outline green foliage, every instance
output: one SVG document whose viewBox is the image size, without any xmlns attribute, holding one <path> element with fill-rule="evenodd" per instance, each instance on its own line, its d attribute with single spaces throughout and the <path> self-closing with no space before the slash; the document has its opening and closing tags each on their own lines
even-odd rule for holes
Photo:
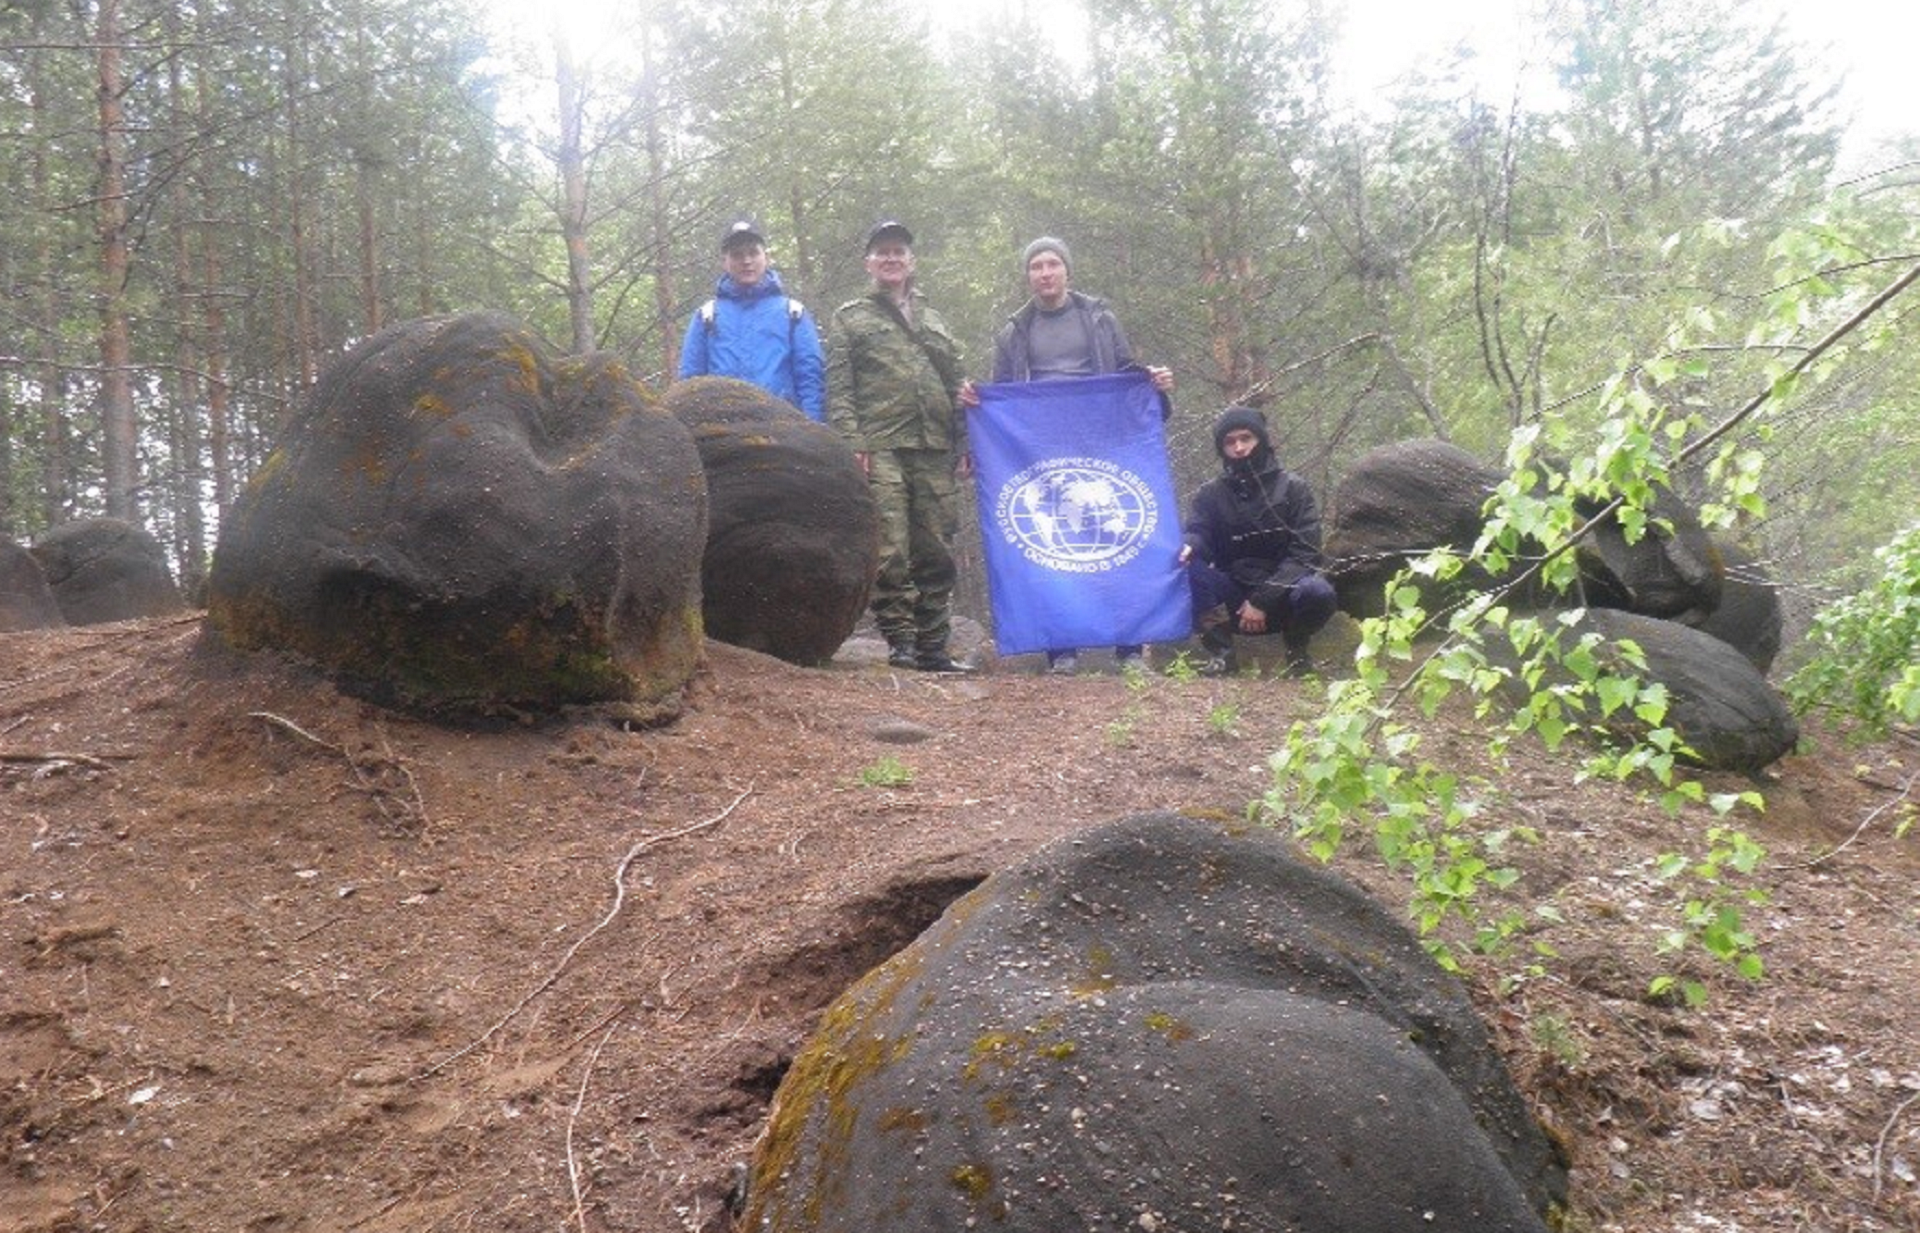
<svg viewBox="0 0 1920 1233">
<path fill-rule="evenodd" d="M 1861 738 L 1883 737 L 1892 722 L 1920 723 L 1920 523 L 1907 528 L 1874 554 L 1883 567 L 1880 577 L 1866 588 L 1821 611 L 1808 635 L 1813 657 L 1784 684 L 1796 711 L 1803 713 L 1823 706 L 1857 721 Z"/>
<path fill-rule="evenodd" d="M 1187 683 L 1200 679 L 1200 666 L 1188 650 L 1182 649 L 1175 654 L 1164 670 L 1165 675 L 1176 682 Z"/>
<path fill-rule="evenodd" d="M 1537 1047 L 1569 1071 L 1578 1069 L 1586 1060 L 1587 1051 L 1569 1023 L 1560 1016 L 1545 1014 L 1535 1017 L 1529 1024 L 1529 1034 Z"/>
<path fill-rule="evenodd" d="M 885 755 L 874 763 L 861 769 L 857 777 L 859 784 L 871 788 L 894 788 L 909 786 L 914 780 L 914 770 L 891 755 Z"/>
<path fill-rule="evenodd" d="M 1604 517 L 1616 520 L 1628 540 L 1665 531 L 1657 512 L 1680 460 L 1715 449 L 1706 474 L 1726 511 L 1758 508 L 1762 454 L 1730 443 L 1732 429 L 1777 407 L 1821 374 L 1813 364 L 1832 336 L 1794 365 L 1771 374 L 1763 392 L 1727 421 L 1709 426 L 1662 397 L 1668 383 L 1697 379 L 1696 365 L 1663 360 L 1625 370 L 1599 388 L 1598 419 L 1577 432 L 1567 421 L 1544 420 L 1515 431 L 1508 450 L 1509 476 L 1488 502 L 1483 534 L 1468 553 L 1435 552 L 1387 585 L 1385 615 L 1362 623 L 1357 679 L 1335 684 L 1321 717 L 1295 725 L 1271 761 L 1272 786 L 1258 803 L 1261 813 L 1287 823 L 1313 854 L 1329 860 L 1354 830 L 1366 834 L 1382 861 L 1408 878 L 1410 916 L 1442 962 L 1456 965 L 1454 921 L 1475 951 L 1499 951 L 1527 924 L 1516 912 L 1484 906 L 1518 876 L 1499 856 L 1513 841 L 1538 839 L 1528 831 L 1486 823 L 1490 789 L 1424 754 L 1421 735 L 1394 717 L 1407 700 L 1431 717 L 1452 700 L 1470 707 L 1496 779 L 1507 769 L 1514 741 L 1531 737 L 1552 752 L 1576 735 L 1590 746 L 1580 775 L 1647 783 L 1670 812 L 1701 805 L 1718 817 L 1762 803 L 1755 792 L 1711 794 L 1685 771 L 1689 750 L 1669 721 L 1665 687 L 1644 679 L 1645 658 L 1631 641 L 1608 645 L 1579 629 L 1580 607 L 1554 614 L 1520 612 L 1515 601 L 1538 593 L 1566 596 L 1577 585 L 1579 544 Z M 1674 895 L 1674 921 L 1658 939 L 1662 954 L 1696 946 L 1751 978 L 1763 970 L 1743 913 L 1767 899 L 1750 881 L 1765 855 L 1761 845 L 1724 823 L 1706 831 L 1704 852 L 1663 857 L 1658 874 Z M 1496 578 L 1496 586 L 1441 613 L 1428 613 L 1415 579 L 1454 580 L 1470 565 Z M 1704 990 L 1663 976 L 1652 992 L 1676 989 L 1691 1002 Z M 1800 312 L 1811 311 L 1811 293 L 1803 288 Z M 1713 322 L 1697 316 L 1688 326 L 1708 330 Z M 1394 665 L 1411 665 L 1396 683 Z"/>
</svg>

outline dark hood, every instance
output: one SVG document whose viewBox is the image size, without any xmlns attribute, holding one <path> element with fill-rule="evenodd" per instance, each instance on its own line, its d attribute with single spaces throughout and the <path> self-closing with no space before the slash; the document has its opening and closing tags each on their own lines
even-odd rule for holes
<svg viewBox="0 0 1920 1233">
<path fill-rule="evenodd" d="M 1224 473 L 1232 480 L 1250 482 L 1278 466 L 1272 445 L 1269 427 L 1263 413 L 1252 408 L 1234 405 L 1222 413 L 1215 422 L 1212 431 L 1216 452 L 1221 458 Z M 1259 442 L 1253 453 L 1243 460 L 1228 460 L 1224 453 L 1224 440 L 1228 433 L 1241 429 L 1252 431 Z"/>
</svg>

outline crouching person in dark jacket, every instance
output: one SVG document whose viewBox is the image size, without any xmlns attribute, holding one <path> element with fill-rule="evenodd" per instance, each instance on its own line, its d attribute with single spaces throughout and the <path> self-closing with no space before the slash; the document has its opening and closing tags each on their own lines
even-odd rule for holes
<svg viewBox="0 0 1920 1233">
<path fill-rule="evenodd" d="M 1322 572 L 1321 529 L 1317 506 L 1306 482 L 1281 467 L 1274 453 L 1265 417 L 1257 410 L 1234 406 L 1223 413 L 1213 427 L 1214 442 L 1223 464 L 1223 474 L 1204 485 L 1193 497 L 1179 561 L 1188 569 L 1196 629 L 1210 658 L 1202 670 L 1210 676 L 1234 672 L 1233 633 L 1259 635 L 1278 631 L 1286 641 L 1288 674 L 1300 677 L 1313 670 L 1307 651 L 1309 638 L 1329 621 L 1336 607 L 1335 591 Z"/>
</svg>

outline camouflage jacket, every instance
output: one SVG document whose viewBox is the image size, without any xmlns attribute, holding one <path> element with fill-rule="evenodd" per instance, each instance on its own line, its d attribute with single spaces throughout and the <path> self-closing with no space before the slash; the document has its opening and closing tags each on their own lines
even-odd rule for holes
<svg viewBox="0 0 1920 1233">
<path fill-rule="evenodd" d="M 965 421 L 956 401 L 963 378 L 960 350 L 940 316 L 915 292 L 912 297 L 914 321 L 912 327 L 884 293 L 877 291 L 842 305 L 833 315 L 828 344 L 827 384 L 829 422 L 856 452 L 910 448 L 965 452 Z"/>
</svg>

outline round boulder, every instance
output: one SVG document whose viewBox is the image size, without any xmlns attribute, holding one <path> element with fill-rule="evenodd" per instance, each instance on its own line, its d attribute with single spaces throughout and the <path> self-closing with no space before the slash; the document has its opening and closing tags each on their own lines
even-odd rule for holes
<svg viewBox="0 0 1920 1233">
<path fill-rule="evenodd" d="M 753 384 L 725 377 L 701 377 L 672 384 L 662 402 L 692 432 L 705 472 L 709 495 L 709 524 L 701 570 L 704 625 L 709 636 L 802 665 L 824 664 L 850 635 L 865 608 L 878 563 L 880 526 L 877 509 L 856 459 L 838 435 Z"/>
<path fill-rule="evenodd" d="M 1799 737 L 1798 726 L 1785 702 L 1751 660 L 1726 642 L 1699 630 L 1670 621 L 1617 610 L 1591 608 L 1573 629 L 1597 631 L 1607 644 L 1631 639 L 1646 656 L 1645 678 L 1665 685 L 1669 695 L 1668 722 L 1694 752 L 1698 764 L 1708 768 L 1754 773 L 1791 752 Z"/>
<path fill-rule="evenodd" d="M 31 548 L 66 623 L 84 625 L 168 615 L 185 607 L 170 571 L 164 548 L 153 534 L 127 521 L 113 518 L 91 518 L 65 523 L 47 532 Z"/>
<path fill-rule="evenodd" d="M 65 623 L 40 562 L 28 548 L 8 540 L 0 540 L 0 633 L 57 627 Z"/>
<path fill-rule="evenodd" d="M 580 703 L 630 704 L 629 712 L 672 705 L 698 664 L 701 642 L 697 564 L 705 534 L 705 482 L 688 432 L 608 356 L 565 357 L 517 321 L 498 313 L 402 322 L 361 343 L 324 373 L 221 528 L 209 584 L 209 626 L 232 646 L 292 650 L 334 672 L 345 686 L 382 701 L 451 717 L 539 711 Z"/>
<path fill-rule="evenodd" d="M 1385 610 L 1384 584 L 1410 561 L 1440 547 L 1466 552 L 1478 541 L 1485 524 L 1484 505 L 1506 476 L 1460 449 L 1439 440 L 1414 440 L 1381 447 L 1362 456 L 1334 491 L 1325 550 L 1342 609 L 1357 617 L 1380 616 Z M 1690 506 L 1670 491 L 1662 491 L 1648 513 L 1656 522 L 1630 544 L 1617 518 L 1604 519 L 1578 549 L 1577 560 L 1587 603 L 1697 624 L 1718 605 L 1725 568 L 1718 551 Z M 1429 612 L 1495 583 L 1484 571 L 1470 569 L 1441 585 L 1415 579 Z M 1531 607 L 1550 601 L 1537 586 L 1508 602 Z M 1589 517 L 1600 507 L 1589 503 L 1582 512 Z"/>
<path fill-rule="evenodd" d="M 1382 446 L 1363 455 L 1333 492 L 1325 551 L 1342 610 L 1356 617 L 1380 616 L 1385 610 L 1384 585 L 1413 559 L 1441 546 L 1466 551 L 1477 541 L 1484 524 L 1483 506 L 1504 478 L 1502 473 L 1445 441 L 1421 439 Z M 1429 608 L 1444 597 L 1429 596 Z M 1476 585 L 1462 578 L 1455 587 Z"/>
<path fill-rule="evenodd" d="M 1564 1160 L 1530 1116 L 1462 990 L 1381 907 L 1346 882 L 1297 862 L 1273 832 L 1231 833 L 1215 824 L 1157 813 L 1057 841 L 964 897 L 914 943 L 837 1000 L 783 1081 L 750 1171 L 742 1232 L 996 1229 L 1016 1233 L 1104 1229 L 1310 1229 L 1320 1233 L 1427 1233 L 1435 1228 L 1540 1233 L 1567 1195 Z"/>
</svg>

